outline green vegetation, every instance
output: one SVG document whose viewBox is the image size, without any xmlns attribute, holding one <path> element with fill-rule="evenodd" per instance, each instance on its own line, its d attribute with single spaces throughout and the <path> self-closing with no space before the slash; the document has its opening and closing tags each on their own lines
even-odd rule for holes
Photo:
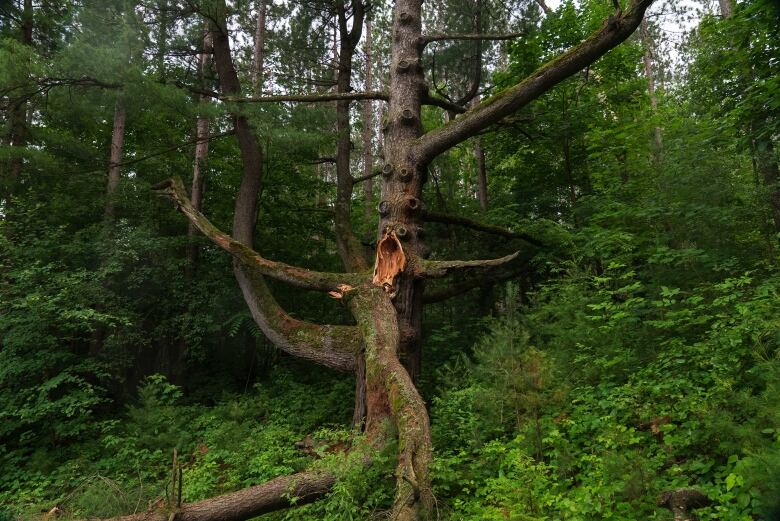
<svg viewBox="0 0 780 521">
<path fill-rule="evenodd" d="M 473 142 L 466 142 L 434 161 L 424 193 L 429 209 L 531 234 L 545 247 L 440 223 L 427 223 L 425 240 L 437 259 L 492 258 L 522 249 L 525 268 L 425 309 L 420 391 L 429 407 L 434 455 L 431 475 L 440 520 L 672 520 L 672 513 L 656 503 L 663 492 L 693 487 L 710 500 L 695 512 L 700 520 L 780 520 L 780 188 L 777 169 L 780 126 L 780 11 L 771 0 L 737 1 L 729 18 L 704 9 L 673 52 L 662 47 L 663 29 L 655 22 L 589 68 L 563 82 L 479 139 L 487 158 L 488 208 L 479 209 Z M 254 322 L 233 277 L 230 257 L 200 236 L 188 236 L 185 218 L 153 195 L 151 186 L 174 175 L 191 179 L 196 117 L 211 121 L 203 211 L 220 229 L 229 230 L 242 167 L 226 104 L 196 100 L 194 57 L 180 51 L 201 46 L 202 23 L 174 1 L 133 1 L 34 3 L 34 42 L 20 37 L 24 1 L 0 9 L 0 90 L 4 112 L 0 218 L 0 521 L 40 519 L 56 505 L 62 518 L 108 517 L 197 501 L 314 467 L 337 475 L 336 486 L 322 501 L 265 515 L 263 520 L 380 520 L 393 503 L 397 446 L 376 447 L 352 424 L 354 379 L 278 352 Z M 332 106 L 244 104 L 240 108 L 261 140 L 265 173 L 255 247 L 268 258 L 323 271 L 340 271 L 333 234 L 334 173 L 326 160 L 336 148 Z M 487 92 L 498 93 L 587 36 L 612 10 L 610 1 L 565 1 L 546 16 L 534 1 L 511 3 L 527 34 L 523 38 L 491 47 L 496 59 L 484 66 Z M 334 17 L 326 4 L 307 9 L 269 4 L 269 16 L 281 22 L 269 33 L 267 66 L 277 91 L 295 92 L 331 72 L 323 57 L 332 57 L 329 42 L 310 36 Z M 350 325 L 348 312 L 325 296 L 269 282 L 278 301 L 295 319 Z M 123 176 L 113 195 L 117 217 L 106 219 L 106 173 L 115 109 L 121 102 L 127 108 Z M 367 247 L 376 242 L 376 201 L 357 189 L 351 205 L 352 227 Z M 378 31 L 388 22 L 390 5 L 375 5 L 374 67 L 386 66 L 389 38 Z M 255 22 L 249 2 L 232 2 L 234 29 L 251 36 Z M 457 61 L 472 43 L 443 43 L 437 67 L 469 68 Z M 452 0 L 452 20 L 429 12 L 431 25 L 466 23 L 456 13 L 472 5 Z M 649 93 L 644 59 L 654 41 L 655 93 Z M 14 107 L 24 106 L 24 144 L 14 141 Z M 444 124 L 440 109 L 426 107 L 422 115 L 427 129 Z M 249 86 L 250 52 L 239 45 L 239 73 Z M 174 453 L 181 471 L 181 495 L 172 482 Z"/>
</svg>

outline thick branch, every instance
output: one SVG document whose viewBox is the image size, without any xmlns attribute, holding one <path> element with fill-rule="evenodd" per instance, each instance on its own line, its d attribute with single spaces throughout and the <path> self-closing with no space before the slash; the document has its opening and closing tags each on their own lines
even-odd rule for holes
<svg viewBox="0 0 780 521">
<path fill-rule="evenodd" d="M 418 140 L 414 152 L 420 162 L 427 163 L 440 154 L 471 137 L 480 131 L 525 106 L 565 79 L 586 67 L 628 38 L 639 25 L 647 8 L 652 4 L 654 0 L 633 0 L 626 13 L 618 17 L 611 17 L 605 21 L 602 28 L 595 32 L 583 42 L 542 67 L 518 84 L 484 101 L 455 120 L 424 135 Z"/>
<path fill-rule="evenodd" d="M 452 224 L 461 226 L 486 233 L 500 236 L 512 239 L 520 239 L 533 245 L 539 247 L 544 247 L 543 243 L 526 233 L 520 232 L 515 232 L 498 226 L 481 223 L 462 217 L 428 211 L 423 214 L 424 221 L 429 222 L 435 222 L 447 224 Z"/>
<path fill-rule="evenodd" d="M 435 41 L 450 40 L 478 40 L 482 41 L 487 40 L 507 40 L 525 36 L 529 33 L 526 32 L 512 32 L 514 33 L 496 34 L 438 34 L 423 36 L 420 39 L 420 45 L 423 46 Z"/>
<path fill-rule="evenodd" d="M 245 97 L 235 96 L 224 96 L 220 97 L 221 101 L 243 103 L 262 103 L 285 102 L 294 102 L 311 103 L 350 100 L 382 100 L 386 101 L 390 98 L 386 92 L 380 91 L 370 91 L 368 92 L 332 92 L 321 94 L 282 95 L 260 96 Z"/>
<path fill-rule="evenodd" d="M 422 276 L 425 278 L 440 278 L 451 274 L 475 270 L 493 269 L 507 264 L 519 257 L 520 251 L 514 253 L 497 259 L 464 261 L 436 261 L 422 260 Z"/>
<path fill-rule="evenodd" d="M 527 264 L 523 264 L 520 268 L 507 272 L 501 271 L 497 271 L 481 276 L 473 277 L 466 280 L 435 289 L 429 289 L 427 287 L 422 299 L 425 304 L 432 304 L 442 302 L 460 295 L 479 287 L 490 285 L 510 280 L 518 276 L 527 268 Z"/>
<path fill-rule="evenodd" d="M 234 239 L 214 226 L 205 216 L 195 209 L 186 194 L 184 186 L 180 178 L 176 177 L 163 182 L 154 187 L 157 192 L 168 197 L 173 200 L 179 210 L 183 212 L 199 230 L 216 244 L 239 260 L 242 264 L 262 274 L 304 289 L 339 292 L 343 291 L 345 285 L 355 285 L 366 277 L 356 274 L 342 274 L 312 271 L 263 258 L 260 254 Z"/>
<path fill-rule="evenodd" d="M 184 504 L 174 512 L 153 511 L 113 518 L 105 521 L 168 521 L 172 519 L 179 521 L 244 521 L 263 514 L 294 506 L 308 504 L 320 498 L 329 492 L 335 482 L 335 476 L 325 473 L 304 472 L 293 475 L 279 477 L 262 484 L 197 502 Z"/>
</svg>

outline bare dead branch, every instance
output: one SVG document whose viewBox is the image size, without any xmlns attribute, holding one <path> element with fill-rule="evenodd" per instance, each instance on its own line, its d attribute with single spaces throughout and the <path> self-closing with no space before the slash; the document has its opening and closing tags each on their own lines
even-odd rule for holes
<svg viewBox="0 0 780 521">
<path fill-rule="evenodd" d="M 454 273 L 458 273 L 476 270 L 483 270 L 492 269 L 506 265 L 519 257 L 520 251 L 514 253 L 497 259 L 464 261 L 438 261 L 422 260 L 422 276 L 426 278 L 440 278 Z"/>
<path fill-rule="evenodd" d="M 221 101 L 243 103 L 259 103 L 290 102 L 313 103 L 346 100 L 382 100 L 386 101 L 390 98 L 386 92 L 378 91 L 371 91 L 367 92 L 349 92 L 343 93 L 335 92 L 320 94 L 284 95 L 260 96 L 245 97 L 235 96 L 224 96 L 220 97 Z"/>
<path fill-rule="evenodd" d="M 302 472 L 294 475 L 278 477 L 262 484 L 193 503 L 186 503 L 172 512 L 162 511 L 150 511 L 121 517 L 109 518 L 103 521 L 168 521 L 172 519 L 179 521 L 244 521 L 263 514 L 291 507 L 310 503 L 320 498 L 329 492 L 335 482 L 335 477 L 328 473 Z"/>
<path fill-rule="evenodd" d="M 583 69 L 627 39 L 639 25 L 647 8 L 652 4 L 654 0 L 632 0 L 626 12 L 618 16 L 612 16 L 603 22 L 603 26 L 580 44 L 538 69 L 524 80 L 502 92 L 487 99 L 452 122 L 428 132 L 419 138 L 413 152 L 421 163 L 427 163 L 440 154 L 471 137 L 480 131 L 525 106 L 565 79 Z"/>
<path fill-rule="evenodd" d="M 425 211 L 423 217 L 426 222 L 433 222 L 457 225 L 493 235 L 496 235 L 512 239 L 520 239 L 533 245 L 539 247 L 544 247 L 543 243 L 526 233 L 520 232 L 515 232 L 498 226 L 481 223 L 462 217 L 435 212 Z"/>
<path fill-rule="evenodd" d="M 357 184 L 368 180 L 377 177 L 382 174 L 381 169 L 375 169 L 374 171 L 369 174 L 364 175 L 354 178 L 353 178 L 352 182 L 353 184 Z"/>
<path fill-rule="evenodd" d="M 449 40 L 478 40 L 482 41 L 487 40 L 507 40 L 526 36 L 528 33 L 524 31 L 522 32 L 518 32 L 499 34 L 481 34 L 475 33 L 467 34 L 463 33 L 459 34 L 438 34 L 422 36 L 419 43 L 423 47 L 429 43 L 436 41 Z"/>
<path fill-rule="evenodd" d="M 423 298 L 424 304 L 430 304 L 442 302 L 460 295 L 477 288 L 502 282 L 513 279 L 522 273 L 527 269 L 527 263 L 515 270 L 509 271 L 495 271 L 480 277 L 474 277 L 452 284 L 440 288 L 432 289 L 426 288 Z"/>
<path fill-rule="evenodd" d="M 184 186 L 180 178 L 174 177 L 163 182 L 154 187 L 155 191 L 173 200 L 179 210 L 186 215 L 199 230 L 216 244 L 232 255 L 243 264 L 249 268 L 257 271 L 263 275 L 306 289 L 330 292 L 342 292 L 345 287 L 356 285 L 368 279 L 365 274 L 347 273 L 343 274 L 312 271 L 263 258 L 259 253 L 239 242 L 217 228 L 202 214 L 194 208 L 186 193 Z"/>
</svg>

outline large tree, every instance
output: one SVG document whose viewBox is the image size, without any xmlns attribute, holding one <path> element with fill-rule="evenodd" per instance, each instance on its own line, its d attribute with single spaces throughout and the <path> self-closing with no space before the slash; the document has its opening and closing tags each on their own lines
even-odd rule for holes
<svg viewBox="0 0 780 521">
<path fill-rule="evenodd" d="M 453 286 L 445 295 L 467 290 L 487 278 L 498 278 L 501 270 L 529 254 L 520 251 L 495 260 L 473 261 L 430 260 L 423 238 L 425 220 L 455 220 L 424 211 L 423 193 L 429 165 L 435 158 L 524 107 L 563 80 L 584 69 L 635 32 L 652 0 L 630 0 L 624 9 L 619 6 L 591 36 L 514 85 L 469 107 L 430 94 L 422 66 L 426 45 L 432 41 L 501 39 L 516 35 L 484 34 L 422 34 L 421 0 L 396 0 L 390 29 L 391 53 L 388 90 L 355 93 L 351 90 L 352 58 L 360 40 L 366 5 L 359 0 L 335 4 L 334 12 L 339 39 L 338 73 L 335 92 L 306 95 L 241 97 L 244 91 L 236 71 L 229 32 L 228 7 L 224 0 L 202 4 L 186 2 L 208 22 L 221 98 L 232 106 L 232 123 L 241 153 L 243 175 L 236 201 L 231 235 L 219 230 L 191 203 L 181 181 L 173 178 L 158 185 L 157 190 L 171 198 L 197 229 L 234 257 L 234 274 L 254 319 L 271 342 L 289 354 L 336 370 L 355 374 L 357 381 L 357 410 L 370 448 L 379 449 L 397 440 L 396 492 L 390 518 L 400 520 L 427 519 L 435 516 L 430 470 L 432 453 L 427 410 L 414 382 L 420 368 L 422 313 L 426 298 L 425 281 L 461 272 L 472 278 Z M 263 155 L 259 139 L 242 109 L 242 103 L 276 101 L 337 102 L 337 167 L 338 189 L 335 217 L 338 250 L 347 269 L 344 273 L 318 272 L 269 260 L 253 246 L 257 216 L 258 195 L 263 183 Z M 368 269 L 363 246 L 352 234 L 349 212 L 353 185 L 363 179 L 350 176 L 349 105 L 352 100 L 380 99 L 388 102 L 383 141 L 376 252 L 372 271 Z M 314 500 L 331 490 L 335 477 L 319 472 L 304 472 L 227 495 L 181 506 L 174 516 L 181 520 L 243 520 L 269 511 Z M 354 318 L 355 326 L 318 325 L 293 318 L 275 300 L 265 278 L 275 279 L 308 290 L 327 292 L 346 307 Z M 422 107 L 427 104 L 440 106 L 454 115 L 445 125 L 423 132 Z M 166 519 L 167 514 L 150 512 L 134 516 L 139 519 Z M 369 455 L 361 464 L 371 464 Z"/>
</svg>

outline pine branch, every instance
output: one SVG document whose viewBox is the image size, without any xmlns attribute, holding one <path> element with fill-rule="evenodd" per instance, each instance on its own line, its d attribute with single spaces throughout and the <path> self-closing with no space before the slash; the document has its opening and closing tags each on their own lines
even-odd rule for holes
<svg viewBox="0 0 780 521">
<path fill-rule="evenodd" d="M 423 219 L 427 222 L 433 222 L 456 225 L 482 232 L 512 239 L 520 239 L 533 245 L 539 247 L 544 247 L 543 243 L 526 233 L 520 232 L 515 232 L 498 226 L 481 223 L 462 217 L 435 212 L 427 211 L 423 215 Z"/>
<path fill-rule="evenodd" d="M 423 47 L 432 42 L 446 40 L 477 40 L 481 41 L 488 40 L 508 40 L 526 36 L 528 33 L 524 31 L 522 32 L 518 32 L 499 34 L 459 33 L 461 34 L 438 34 L 422 36 L 419 41 L 419 45 Z"/>
<path fill-rule="evenodd" d="M 479 277 L 473 277 L 463 281 L 435 289 L 426 289 L 423 298 L 424 304 L 430 304 L 442 302 L 460 295 L 479 287 L 491 285 L 513 279 L 522 273 L 527 269 L 527 263 L 523 263 L 519 268 L 511 271 L 496 271 L 485 276 Z"/>
</svg>

